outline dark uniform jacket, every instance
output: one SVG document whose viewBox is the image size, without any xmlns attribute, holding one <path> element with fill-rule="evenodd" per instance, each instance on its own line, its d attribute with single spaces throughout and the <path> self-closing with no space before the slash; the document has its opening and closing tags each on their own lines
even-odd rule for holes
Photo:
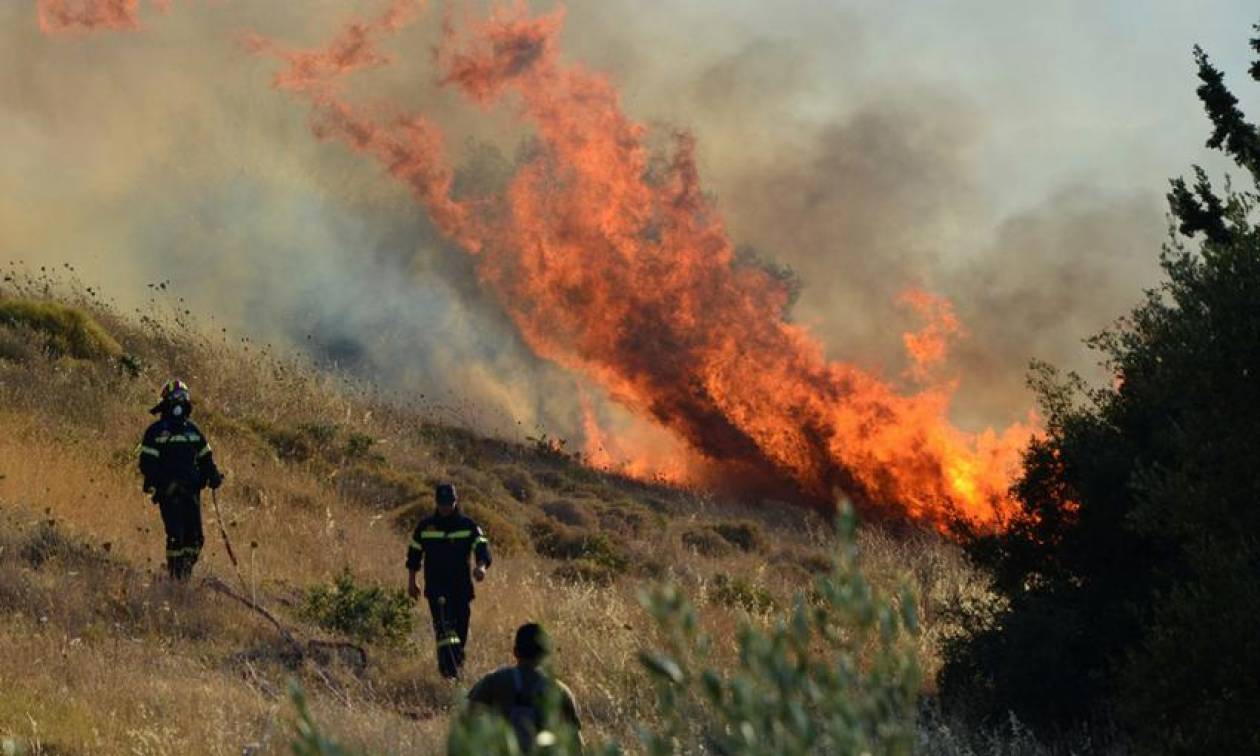
<svg viewBox="0 0 1260 756">
<path fill-rule="evenodd" d="M 194 495 L 219 476 L 208 441 L 195 424 L 188 420 L 178 421 L 164 417 L 152 424 L 145 433 L 139 448 L 139 464 L 146 490 L 153 489 L 157 499 L 162 500 L 181 495 Z"/>
<path fill-rule="evenodd" d="M 477 682 L 468 694 L 469 701 L 478 704 L 509 718 L 512 708 L 524 703 L 540 709 L 548 696 L 554 695 L 560 717 L 576 729 L 581 729 L 581 722 L 574 696 L 568 686 L 536 669 L 525 666 L 502 667 Z"/>
<path fill-rule="evenodd" d="M 446 518 L 435 513 L 421 520 L 415 530 L 407 552 L 406 564 L 409 571 L 417 571 L 423 562 L 425 583 L 424 596 L 431 599 L 443 596 L 452 599 L 472 599 L 475 594 L 469 566 L 470 555 L 475 557 L 477 563 L 488 567 L 491 562 L 488 541 L 480 527 L 472 519 L 456 512 Z"/>
</svg>

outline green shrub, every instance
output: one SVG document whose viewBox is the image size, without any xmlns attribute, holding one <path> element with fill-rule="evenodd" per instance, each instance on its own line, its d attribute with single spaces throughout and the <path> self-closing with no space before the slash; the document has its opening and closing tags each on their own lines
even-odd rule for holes
<svg viewBox="0 0 1260 756">
<path fill-rule="evenodd" d="M 331 586 L 316 586 L 307 592 L 300 610 L 302 617 L 326 628 L 366 642 L 398 643 L 406 639 L 413 627 L 411 602 L 403 591 L 376 586 L 362 587 L 356 584 L 348 570 L 338 576 Z"/>
<path fill-rule="evenodd" d="M 122 348 L 108 331 L 86 312 L 78 308 L 52 301 L 17 299 L 1 299 L 0 304 L 0 324 L 25 328 L 40 335 L 44 342 L 45 351 L 54 356 L 69 356 L 82 359 L 94 359 L 120 356 L 123 352 Z"/>
<path fill-rule="evenodd" d="M 350 750 L 340 745 L 332 738 L 323 732 L 312 716 L 307 703 L 305 693 L 299 683 L 291 679 L 288 683 L 288 693 L 297 715 L 295 725 L 296 737 L 289 743 L 294 756 L 358 756 L 359 752 Z"/>
<path fill-rule="evenodd" d="M 1111 374 L 1102 387 L 1089 388 L 1081 378 L 1040 365 L 1032 375 L 1046 427 L 1024 453 L 1022 475 L 1013 488 L 1019 506 L 1003 532 L 973 537 L 969 551 L 992 576 L 998 607 L 982 606 L 966 620 L 967 634 L 949 646 L 940 685 L 947 699 L 992 721 L 1013 712 L 1040 733 L 1094 726 L 1116 716 L 1139 753 L 1260 753 L 1260 645 L 1255 625 L 1260 608 L 1260 505 L 1260 434 L 1260 228 L 1255 223 L 1260 194 L 1260 131 L 1237 109 L 1237 100 L 1202 50 L 1196 50 L 1200 97 L 1213 127 L 1208 145 L 1228 154 L 1247 175 L 1249 188 L 1237 191 L 1228 179 L 1219 190 L 1199 166 L 1190 181 L 1175 178 L 1168 195 L 1174 232 L 1159 256 L 1165 279 L 1114 327 L 1089 341 Z M 1260 80 L 1260 60 L 1250 70 Z"/>
<path fill-rule="evenodd" d="M 766 589 L 755 585 L 745 578 L 740 576 L 732 577 L 726 574 L 717 574 L 714 579 L 712 593 L 714 601 L 719 604 L 731 608 L 741 608 L 751 613 L 761 614 L 773 609 L 776 605 L 774 598 Z"/>
<path fill-rule="evenodd" d="M 658 722 L 643 730 L 642 739 L 650 754 L 709 752 L 732 754 L 910 754 L 913 748 L 916 730 L 916 698 L 920 680 L 914 648 L 917 623 L 914 598 L 905 592 L 895 601 L 880 595 L 858 571 L 852 510 L 844 506 L 839 527 L 841 544 L 832 571 L 818 580 L 816 604 L 798 595 L 794 609 L 766 632 L 746 624 L 738 633 L 740 665 L 733 671 L 715 669 L 706 664 L 713 641 L 700 627 L 695 609 L 678 589 L 666 585 L 643 596 L 643 602 L 660 626 L 663 649 L 643 653 L 640 659 L 656 681 Z"/>
<path fill-rule="evenodd" d="M 629 564 L 629 558 L 622 547 L 607 534 L 590 532 L 566 526 L 551 520 L 538 520 L 530 525 L 530 533 L 537 553 L 553 559 L 572 560 L 584 559 L 603 566 L 619 574 L 625 571 Z"/>
<path fill-rule="evenodd" d="M 375 441 L 371 436 L 356 432 L 348 434 L 344 448 L 344 457 L 348 460 L 363 460 L 382 461 L 383 458 L 371 451 Z"/>
</svg>

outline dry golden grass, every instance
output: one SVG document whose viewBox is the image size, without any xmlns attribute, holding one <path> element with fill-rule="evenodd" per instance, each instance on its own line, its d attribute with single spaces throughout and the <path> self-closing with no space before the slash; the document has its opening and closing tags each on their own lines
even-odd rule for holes
<svg viewBox="0 0 1260 756">
<path fill-rule="evenodd" d="M 734 637 L 739 624 L 774 622 L 773 610 L 731 599 L 732 581 L 783 606 L 827 563 L 828 527 L 822 519 L 774 501 L 751 505 L 631 481 L 593 471 L 544 449 L 486 438 L 388 402 L 371 389 L 273 355 L 266 348 L 150 315 L 130 320 L 88 301 L 89 309 L 127 356 L 85 360 L 0 348 L 0 700 L 0 737 L 17 738 L 46 753 L 239 753 L 249 745 L 261 753 L 287 753 L 293 713 L 283 690 L 290 676 L 303 683 L 318 721 L 341 741 L 386 753 L 441 753 L 449 714 L 461 690 L 437 677 L 427 611 L 416 609 L 417 631 L 403 646 L 369 646 L 366 670 L 310 657 L 295 660 L 274 628 L 252 612 L 201 585 L 171 586 L 161 577 L 162 529 L 156 508 L 140 493 L 133 453 L 158 386 L 175 375 L 192 385 L 198 420 L 228 477 L 219 499 L 249 593 L 303 639 L 329 635 L 297 617 L 303 594 L 348 569 L 359 582 L 402 588 L 408 531 L 437 479 L 455 480 L 471 510 L 481 515 L 492 539 L 516 544 L 499 555 L 474 604 L 467 681 L 510 661 L 511 634 L 525 620 L 547 624 L 559 647 L 554 667 L 577 693 L 591 736 L 632 742 L 636 723 L 652 723 L 652 691 L 636 659 L 655 632 L 636 595 L 652 579 L 675 579 L 696 599 L 720 663 L 736 664 Z M 940 610 L 958 595 L 983 592 L 984 584 L 950 546 L 926 536 L 908 540 L 871 530 L 862 535 L 863 561 L 877 584 L 913 586 L 923 598 L 920 652 L 929 680 L 939 664 Z M 537 554 L 528 534 L 541 522 L 553 523 L 577 539 L 601 539 L 627 558 L 607 586 L 554 576 L 560 562 Z M 195 573 L 239 584 L 220 540 L 209 495 L 203 503 L 207 545 Z M 73 546 L 36 566 L 21 553 L 42 528 Z M 682 536 L 701 530 L 729 547 L 702 553 Z M 19 337 L 0 323 L 0 344 Z"/>
</svg>

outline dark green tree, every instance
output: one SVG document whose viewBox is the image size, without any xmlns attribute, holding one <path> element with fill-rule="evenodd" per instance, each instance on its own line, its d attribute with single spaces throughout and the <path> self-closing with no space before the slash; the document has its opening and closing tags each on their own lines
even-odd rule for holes
<svg viewBox="0 0 1260 756">
<path fill-rule="evenodd" d="M 1161 257 L 1166 280 L 1114 328 L 1091 340 L 1114 375 L 1113 386 L 1091 389 L 1074 376 L 1060 377 L 1050 366 L 1036 366 L 1032 380 L 1047 416 L 1047 433 L 1030 446 L 1015 490 L 1022 512 L 1006 533 L 973 538 L 969 546 L 976 559 L 993 570 L 1000 605 L 975 614 L 975 629 L 951 649 L 943 680 L 945 698 L 983 716 L 1002 716 L 1009 710 L 1044 731 L 1115 721 L 1144 752 L 1209 753 L 1260 752 L 1260 387 L 1260 232 L 1250 221 L 1260 193 L 1260 132 L 1247 119 L 1206 54 L 1196 47 L 1200 97 L 1214 127 L 1208 146 L 1226 153 L 1246 174 L 1250 190 L 1217 189 L 1197 165 L 1193 183 L 1176 178 L 1167 197 L 1176 228 Z M 1260 59 L 1249 72 L 1260 82 Z M 1260 55 L 1260 35 L 1250 43 Z"/>
</svg>

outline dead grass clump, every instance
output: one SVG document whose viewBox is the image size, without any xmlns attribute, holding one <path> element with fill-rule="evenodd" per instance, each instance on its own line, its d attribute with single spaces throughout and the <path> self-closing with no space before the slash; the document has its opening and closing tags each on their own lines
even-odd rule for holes
<svg viewBox="0 0 1260 756">
<path fill-rule="evenodd" d="M 486 505 L 494 503 L 499 499 L 495 496 L 501 489 L 501 485 L 495 476 L 474 467 L 459 465 L 449 470 L 444 480 L 455 485 L 461 505 L 472 503 Z"/>
<path fill-rule="evenodd" d="M 38 569 L 44 566 L 46 562 L 54 560 L 70 567 L 93 561 L 97 558 L 90 545 L 78 541 L 68 536 L 59 528 L 54 520 L 44 520 L 39 522 L 34 531 L 26 535 L 19 548 L 19 555 L 32 567 Z"/>
<path fill-rule="evenodd" d="M 539 485 L 559 494 L 573 494 L 578 492 L 579 484 L 563 473 L 554 469 L 544 469 L 534 473 L 533 476 Z"/>
<path fill-rule="evenodd" d="M 28 363 L 40 355 L 40 349 L 35 343 L 28 329 L 19 329 L 7 326 L 0 326 L 0 360 L 5 360 L 17 363 Z"/>
<path fill-rule="evenodd" d="M 400 473 L 385 467 L 373 466 L 360 463 L 342 471 L 337 477 L 337 491 L 342 498 L 352 503 L 372 509 L 391 509 L 418 501 L 425 497 L 429 490 L 428 486 L 416 476 Z"/>
<path fill-rule="evenodd" d="M 327 457 L 332 449 L 337 433 L 337 426 L 325 423 L 303 423 L 293 427 L 283 427 L 274 425 L 258 418 L 248 418 L 247 425 L 269 444 L 277 458 L 284 462 L 301 463 L 308 462 L 319 456 Z"/>
<path fill-rule="evenodd" d="M 766 547 L 766 538 L 760 526 L 756 523 L 745 520 L 745 521 L 716 523 L 710 526 L 712 530 L 729 543 L 741 551 L 747 553 L 764 551 Z"/>
<path fill-rule="evenodd" d="M 629 499 L 622 499 L 601 508 L 598 513 L 599 527 L 627 538 L 642 538 L 654 532 L 663 532 L 665 523 L 663 518 Z"/>
<path fill-rule="evenodd" d="M 585 559 L 579 559 L 561 564 L 553 570 L 552 577 L 558 582 L 571 585 L 590 585 L 605 587 L 612 585 L 616 580 L 618 573 L 607 566 Z"/>
<path fill-rule="evenodd" d="M 640 503 L 648 509 L 653 512 L 664 517 L 679 514 L 679 508 L 675 503 L 664 497 L 652 495 L 636 497 Z"/>
<path fill-rule="evenodd" d="M 48 300 L 6 299 L 0 301 L 0 322 L 11 327 L 25 328 L 38 335 L 43 341 L 44 350 L 52 356 L 69 356 L 81 359 L 93 359 L 119 357 L 123 352 L 122 348 L 109 332 L 104 329 L 91 315 L 79 308 Z"/>
<path fill-rule="evenodd" d="M 818 549 L 791 544 L 778 549 L 770 558 L 770 562 L 788 571 L 795 568 L 809 575 L 813 575 L 825 573 L 831 570 L 832 562 L 831 557 Z"/>
<path fill-rule="evenodd" d="M 555 499 L 542 504 L 542 510 L 547 516 L 565 525 L 587 530 L 596 529 L 598 521 L 595 515 L 588 506 L 580 502 L 568 499 Z"/>
<path fill-rule="evenodd" d="M 493 509 L 482 505 L 470 504 L 461 506 L 467 515 L 477 522 L 490 542 L 490 547 L 493 555 L 513 556 L 528 553 L 530 546 L 529 538 L 524 528 Z"/>
<path fill-rule="evenodd" d="M 692 527 L 683 531 L 681 535 L 682 544 L 688 549 L 706 557 L 715 558 L 722 558 L 730 555 L 736 550 L 727 540 L 710 527 L 704 526 L 702 527 Z"/>
<path fill-rule="evenodd" d="M 495 473 L 503 487 L 513 499 L 521 503 L 532 503 L 537 497 L 537 484 L 528 470 L 520 466 L 512 465 L 496 468 Z"/>
</svg>

